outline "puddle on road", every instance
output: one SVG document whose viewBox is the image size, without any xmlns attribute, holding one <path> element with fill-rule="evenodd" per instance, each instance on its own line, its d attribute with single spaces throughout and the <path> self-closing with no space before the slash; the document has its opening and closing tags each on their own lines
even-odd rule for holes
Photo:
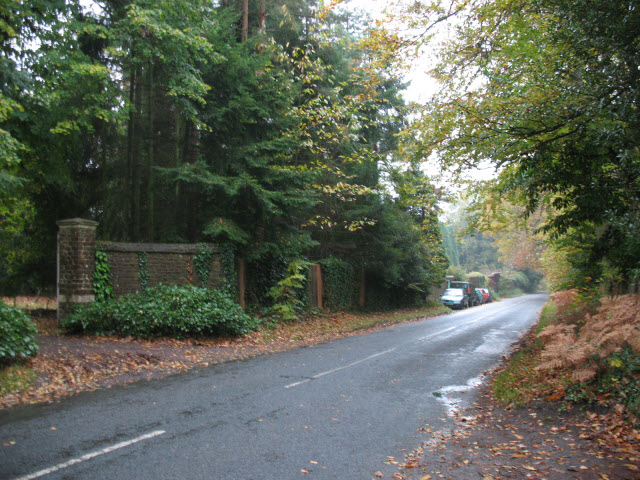
<svg viewBox="0 0 640 480">
<path fill-rule="evenodd" d="M 504 331 L 498 330 L 491 330 L 483 336 L 483 343 L 476 348 L 473 353 L 475 354 L 492 355 L 496 355 L 501 354 L 508 349 L 512 342 L 511 338 L 506 338 Z"/>
<path fill-rule="evenodd" d="M 469 393 L 480 385 L 482 384 L 484 376 L 483 375 L 467 380 L 466 385 L 456 385 L 443 387 L 433 393 L 434 397 L 445 406 L 447 415 L 452 418 L 457 419 L 462 410 L 470 406 L 470 405 L 463 396 Z"/>
</svg>

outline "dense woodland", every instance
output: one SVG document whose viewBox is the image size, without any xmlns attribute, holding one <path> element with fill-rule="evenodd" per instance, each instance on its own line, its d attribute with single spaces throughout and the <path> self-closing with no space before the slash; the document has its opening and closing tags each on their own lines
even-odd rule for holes
<svg viewBox="0 0 640 480">
<path fill-rule="evenodd" d="M 0 288 L 6 292 L 44 289 L 54 283 L 56 219 L 82 217 L 98 220 L 101 239 L 164 242 L 212 242 L 231 245 L 238 256 L 248 260 L 268 290 L 294 260 L 339 258 L 357 272 L 363 267 L 391 305 L 415 301 L 442 279 L 448 264 L 468 270 L 506 269 L 518 272 L 544 272 L 551 288 L 632 285 L 640 271 L 638 114 L 640 13 L 635 0 L 456 0 L 445 2 L 391 1 L 388 21 L 376 22 L 336 1 L 294 0 L 37 1 L 1 3 L 0 15 Z M 465 215 L 439 226 L 439 202 L 446 196 L 436 178 L 445 171 L 462 185 L 464 172 L 489 163 L 496 169 L 496 179 L 468 184 Z M 439 91 L 424 105 L 404 104 L 402 73 L 426 53 L 434 60 L 429 75 L 439 82 Z M 435 159 L 438 169 L 424 167 Z"/>
<path fill-rule="evenodd" d="M 437 223 L 436 192 L 416 164 L 398 167 L 397 135 L 407 124 L 400 77 L 385 58 L 366 44 L 372 36 L 364 16 L 342 9 L 329 9 L 314 0 L 213 1 L 209 0 L 113 0 L 89 2 L 47 0 L 31 2 L 3 2 L 0 8 L 0 150 L 1 286 L 4 291 L 48 288 L 54 283 L 56 220 L 81 216 L 99 221 L 99 238 L 135 242 L 209 242 L 232 245 L 237 256 L 248 260 L 263 293 L 282 277 L 288 264 L 297 259 L 339 258 L 359 273 L 362 267 L 392 303 L 424 298 L 431 285 L 441 281 L 446 266 Z"/>
</svg>

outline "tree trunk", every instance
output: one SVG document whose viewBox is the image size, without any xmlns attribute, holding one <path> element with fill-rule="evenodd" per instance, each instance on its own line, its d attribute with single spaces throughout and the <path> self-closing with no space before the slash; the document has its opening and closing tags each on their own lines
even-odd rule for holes
<svg viewBox="0 0 640 480">
<path fill-rule="evenodd" d="M 147 97 L 148 119 L 148 140 L 146 172 L 147 179 L 146 188 L 147 207 L 146 226 L 146 241 L 154 242 L 154 231 L 155 227 L 154 222 L 154 174 L 153 169 L 155 162 L 155 127 L 154 123 L 155 119 L 154 96 L 154 71 L 152 63 L 149 61 L 148 74 L 148 93 Z"/>
<path fill-rule="evenodd" d="M 259 17 L 259 28 L 260 32 L 264 32 L 266 27 L 265 28 L 266 18 L 266 0 L 261 0 L 260 2 Z"/>
<path fill-rule="evenodd" d="M 133 176 L 132 180 L 133 184 L 133 241 L 139 241 L 141 237 L 141 167 L 139 155 L 134 154 L 136 149 L 135 146 L 141 140 L 139 139 L 140 133 L 136 130 L 137 135 L 133 139 L 134 148 L 132 157 L 133 165 Z M 135 123 L 139 122 L 142 103 L 142 88 L 136 88 L 135 95 L 135 113 L 134 115 Z M 138 69 L 136 73 L 137 78 L 141 76 L 141 73 Z"/>
<path fill-rule="evenodd" d="M 249 29 L 248 25 L 249 5 L 249 1 L 247 0 L 243 0 L 242 24 L 242 41 L 243 43 L 247 41 L 248 37 L 248 29 Z"/>
<path fill-rule="evenodd" d="M 133 192 L 134 190 L 135 163 L 134 154 L 135 126 L 135 104 L 136 82 L 136 71 L 133 67 L 130 72 L 129 91 L 129 98 L 130 106 L 127 136 L 127 168 L 125 181 L 124 183 L 125 187 L 124 198 L 126 199 L 128 214 L 126 217 L 129 224 L 127 231 L 130 240 L 133 238 L 134 232 L 133 228 L 135 212 L 135 205 Z"/>
</svg>

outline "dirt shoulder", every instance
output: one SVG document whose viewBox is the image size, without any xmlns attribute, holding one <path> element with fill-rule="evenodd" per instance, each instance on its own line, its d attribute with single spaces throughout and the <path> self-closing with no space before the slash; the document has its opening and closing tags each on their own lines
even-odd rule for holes
<svg viewBox="0 0 640 480">
<path fill-rule="evenodd" d="M 562 412 L 557 402 L 536 402 L 524 408 L 511 409 L 495 405 L 485 385 L 475 405 L 457 417 L 457 430 L 452 434 L 439 432 L 436 427 L 426 424 L 421 430 L 423 447 L 407 456 L 394 478 L 410 480 L 456 479 L 536 479 L 559 480 L 571 479 L 592 480 L 628 480 L 640 478 L 639 432 L 622 426 L 615 414 L 600 414 L 583 412 L 577 409 Z"/>
</svg>

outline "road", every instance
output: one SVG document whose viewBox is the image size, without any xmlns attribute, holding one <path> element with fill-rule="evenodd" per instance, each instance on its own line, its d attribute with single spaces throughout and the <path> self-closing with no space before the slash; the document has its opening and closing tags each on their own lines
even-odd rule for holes
<svg viewBox="0 0 640 480">
<path fill-rule="evenodd" d="M 352 337 L 312 347 L 209 367 L 163 379 L 77 395 L 58 404 L 27 407 L 0 412 L 0 479 L 231 479 L 235 480 L 296 479 L 370 479 L 377 470 L 389 479 L 398 468 L 387 462 L 390 456 L 400 461 L 422 442 L 418 430 L 428 421 L 432 426 L 440 421 L 444 430 L 453 427 L 449 413 L 471 401 L 484 372 L 491 368 L 532 323 L 548 297 L 544 295 L 531 295 L 485 305 L 367 335 Z"/>
</svg>

